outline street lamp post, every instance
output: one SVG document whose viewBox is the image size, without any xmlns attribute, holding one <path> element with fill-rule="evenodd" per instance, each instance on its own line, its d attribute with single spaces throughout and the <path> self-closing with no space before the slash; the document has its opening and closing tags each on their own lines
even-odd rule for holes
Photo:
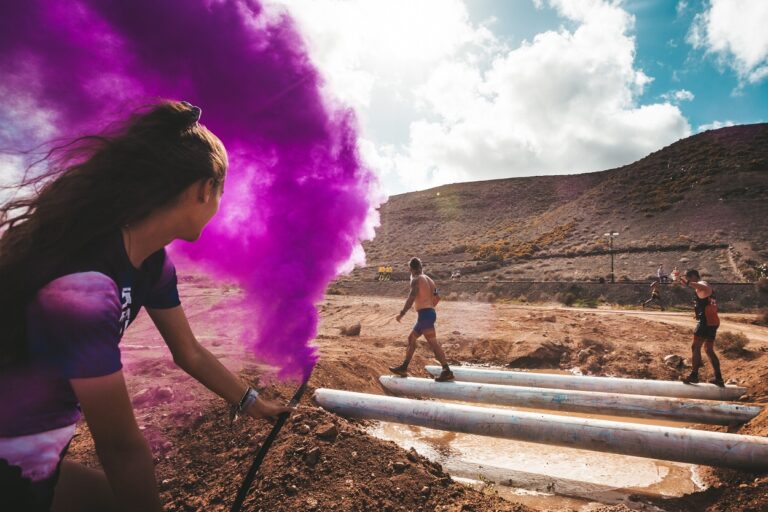
<svg viewBox="0 0 768 512">
<path fill-rule="evenodd" d="M 614 268 L 614 256 L 612 248 L 612 244 L 613 238 L 619 235 L 619 233 L 614 231 L 603 234 L 609 238 L 609 253 L 611 257 L 611 283 L 615 283 Z"/>
</svg>

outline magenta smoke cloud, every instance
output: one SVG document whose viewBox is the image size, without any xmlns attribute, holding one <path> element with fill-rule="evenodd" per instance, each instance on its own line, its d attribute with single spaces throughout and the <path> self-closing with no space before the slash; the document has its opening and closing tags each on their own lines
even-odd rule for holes
<svg viewBox="0 0 768 512">
<path fill-rule="evenodd" d="M 308 342 L 315 336 L 318 318 L 315 305 L 322 297 L 327 285 L 358 250 L 361 239 L 368 236 L 375 212 L 376 175 L 360 161 L 354 113 L 324 97 L 321 79 L 291 18 L 284 12 L 253 0 L 81 0 L 29 0 L 22 2 L 4 2 L 0 8 L 0 108 L 0 145 L 29 147 L 48 136 L 67 137 L 100 130 L 107 122 L 126 115 L 127 110 L 159 97 L 185 100 L 202 107 L 202 122 L 218 135 L 230 151 L 230 169 L 221 211 L 196 244 L 179 244 L 174 248 L 216 275 L 236 280 L 246 289 L 246 300 L 253 309 L 253 327 L 246 329 L 245 341 L 257 355 L 282 369 L 282 376 L 308 374 L 318 356 Z"/>
</svg>

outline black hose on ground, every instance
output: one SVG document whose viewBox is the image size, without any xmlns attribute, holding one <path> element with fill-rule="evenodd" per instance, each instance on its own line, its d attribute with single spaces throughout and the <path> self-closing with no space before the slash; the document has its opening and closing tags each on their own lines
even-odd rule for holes
<svg viewBox="0 0 768 512">
<path fill-rule="evenodd" d="M 239 512 L 249 492 L 254 479 L 259 468 L 271 446 L 290 414 L 288 412 L 278 415 L 278 418 L 271 431 L 261 446 L 238 491 L 235 501 L 231 507 L 230 512 Z M 305 391 L 307 386 L 310 374 L 304 381 L 293 396 L 289 403 L 289 407 L 296 407 Z"/>
</svg>

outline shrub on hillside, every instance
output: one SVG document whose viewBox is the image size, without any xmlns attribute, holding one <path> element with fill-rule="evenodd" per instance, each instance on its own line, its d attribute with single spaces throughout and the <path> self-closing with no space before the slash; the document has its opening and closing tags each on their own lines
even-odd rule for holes
<svg viewBox="0 0 768 512">
<path fill-rule="evenodd" d="M 749 344 L 749 340 L 747 336 L 740 332 L 733 332 L 727 331 L 718 336 L 717 345 L 718 347 L 723 353 L 731 355 L 741 355 L 747 352 L 745 347 Z"/>
<path fill-rule="evenodd" d="M 768 278 L 764 277 L 761 277 L 757 282 L 757 287 L 760 292 L 764 293 L 768 293 Z"/>
<path fill-rule="evenodd" d="M 768 308 L 764 308 L 758 312 L 757 317 L 755 321 L 755 323 L 759 325 L 768 326 Z"/>
<path fill-rule="evenodd" d="M 575 294 L 568 292 L 558 292 L 555 296 L 555 300 L 567 306 L 571 306 L 575 302 L 576 298 Z"/>
</svg>

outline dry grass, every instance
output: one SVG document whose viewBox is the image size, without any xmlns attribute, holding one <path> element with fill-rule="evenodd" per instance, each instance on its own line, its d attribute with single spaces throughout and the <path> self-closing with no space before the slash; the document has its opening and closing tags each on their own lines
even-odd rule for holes
<svg viewBox="0 0 768 512">
<path fill-rule="evenodd" d="M 749 338 L 741 332 L 736 332 L 726 331 L 719 335 L 717 343 L 719 350 L 725 354 L 733 356 L 745 355 L 748 351 L 746 347 L 750 342 Z"/>
</svg>

